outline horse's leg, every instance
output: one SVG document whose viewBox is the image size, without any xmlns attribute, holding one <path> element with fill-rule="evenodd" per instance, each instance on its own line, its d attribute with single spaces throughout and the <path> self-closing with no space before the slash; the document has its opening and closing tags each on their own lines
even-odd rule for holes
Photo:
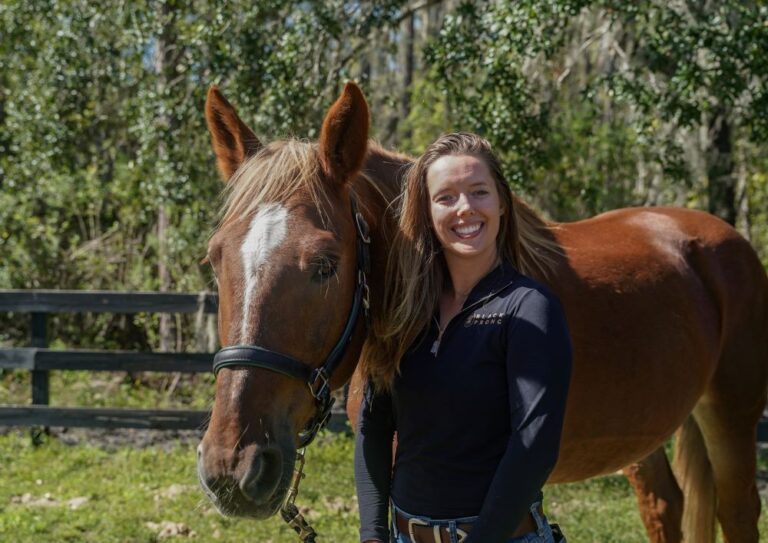
<svg viewBox="0 0 768 543">
<path fill-rule="evenodd" d="M 756 485 L 756 426 L 762 411 L 762 404 L 746 411 L 731 410 L 718 399 L 710 399 L 699 404 L 695 412 L 703 433 L 712 467 L 717 494 L 717 517 L 720 523 L 725 543 L 757 543 L 759 538 L 757 526 L 761 505 Z"/>
<path fill-rule="evenodd" d="M 681 524 L 683 505 L 683 495 L 673 474 L 663 445 L 642 460 L 623 469 L 623 472 L 635 490 L 642 520 L 648 534 L 650 543 L 681 543 L 682 539 Z"/>
<path fill-rule="evenodd" d="M 717 497 L 713 472 L 705 442 L 699 424 L 693 416 L 689 416 L 677 432 L 673 465 L 675 476 L 681 488 L 684 498 L 682 524 L 683 540 L 687 543 L 715 543 L 716 531 L 715 521 Z"/>
</svg>

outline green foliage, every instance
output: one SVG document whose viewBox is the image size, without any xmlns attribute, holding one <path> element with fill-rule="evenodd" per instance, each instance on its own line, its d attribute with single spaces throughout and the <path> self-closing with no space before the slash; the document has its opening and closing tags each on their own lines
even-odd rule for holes
<svg viewBox="0 0 768 543">
<path fill-rule="evenodd" d="M 742 201 L 740 223 L 765 255 L 765 144 L 768 137 L 768 7 L 756 1 L 688 2 L 581 0 L 452 1 L 418 8 L 406 0 L 309 2 L 303 1 L 222 2 L 46 0 L 32 3 L 10 0 L 0 6 L 0 288 L 52 288 L 197 291 L 212 288 L 210 271 L 199 264 L 216 217 L 219 187 L 202 112 L 207 87 L 218 83 L 249 124 L 266 139 L 288 136 L 316 137 L 324 112 L 348 77 L 359 79 L 372 106 L 374 136 L 416 154 L 443 131 L 468 129 L 486 136 L 500 153 L 510 183 L 548 214 L 558 219 L 575 219 L 625 205 L 668 204 L 715 208 L 710 200 L 721 196 Z M 52 317 L 51 336 L 70 346 L 150 349 L 159 346 L 157 315 Z M 23 344 L 26 323 L 17 316 L 0 315 L 0 341 Z M 415 70 L 407 78 L 398 74 L 404 67 L 404 21 L 415 23 Z M 717 122 L 727 122 L 723 148 L 751 150 L 723 160 L 713 154 Z M 174 325 L 181 349 L 194 348 L 192 316 Z M 741 171 L 739 192 L 711 190 L 720 175 L 729 182 Z"/>
<path fill-rule="evenodd" d="M 504 157 L 510 183 L 526 192 L 559 219 L 573 218 L 628 204 L 706 202 L 706 183 L 714 183 L 715 170 L 699 173 L 691 156 L 710 154 L 716 139 L 713 126 L 722 119 L 739 129 L 736 137 L 764 144 L 767 140 L 764 125 L 768 115 L 768 26 L 764 25 L 768 7 L 752 2 L 673 3 L 650 0 L 629 3 L 610 0 L 536 0 L 496 2 L 463 1 L 446 19 L 439 36 L 425 52 L 431 68 L 427 75 L 430 84 L 442 94 L 449 126 L 477 131 L 487 137 Z M 697 149 L 696 130 L 709 127 L 712 140 Z"/>
<path fill-rule="evenodd" d="M 162 1 L 146 2 L 51 0 L 44 2 L 3 2 L 0 9 L 0 160 L 0 288 L 30 288 L 199 291 L 211 288 L 211 272 L 200 264 L 217 213 L 219 186 L 202 110 L 208 85 L 218 82 L 237 105 L 244 118 L 262 135 L 315 137 L 323 114 L 351 69 L 356 52 L 365 51 L 371 31 L 394 25 L 404 2 L 252 2 L 232 1 L 223 3 Z M 74 346 L 105 346 L 114 340 L 124 348 L 157 347 L 157 316 L 115 316 L 77 316 L 52 318 L 52 335 Z M 0 315 L 6 341 L 23 341 L 23 324 Z M 191 319 L 184 318 L 176 328 L 183 349 L 191 345 Z M 160 228 L 160 216 L 167 217 L 167 228 Z"/>
<path fill-rule="evenodd" d="M 555 105 L 550 123 L 551 132 L 542 145 L 543 162 L 532 172 L 535 202 L 561 220 L 573 220 L 594 215 L 604 210 L 643 204 L 644 195 L 637 189 L 637 162 L 642 159 L 643 147 L 639 145 L 636 133 L 625 125 L 620 115 L 606 115 L 595 107 L 594 103 L 584 102 Z"/>
<path fill-rule="evenodd" d="M 636 41 L 635 62 L 631 63 L 628 70 L 617 75 L 613 80 L 616 90 L 625 94 L 647 115 L 658 114 L 683 126 L 697 126 L 704 116 L 720 108 L 732 111 L 742 123 L 754 130 L 754 137 L 766 141 L 766 93 L 768 89 L 768 28 L 765 24 L 768 8 L 759 2 L 738 0 L 681 4 L 646 0 L 634 3 L 610 1 L 598 2 L 610 10 L 614 24 L 623 24 L 626 32 L 632 35 Z"/>
<path fill-rule="evenodd" d="M 425 51 L 426 60 L 433 68 L 429 75 L 445 97 L 445 105 L 452 129 L 476 132 L 488 138 L 505 161 L 507 179 L 518 188 L 525 188 L 525 180 L 530 178 L 530 166 L 536 162 L 547 117 L 547 109 L 536 107 L 518 61 L 510 62 L 510 54 L 515 58 L 519 52 L 514 49 L 515 41 L 509 38 L 514 26 L 507 24 L 505 14 L 500 12 L 502 4 L 494 2 L 484 9 L 471 1 L 460 4 L 455 13 L 447 17 L 439 37 Z"/>
</svg>

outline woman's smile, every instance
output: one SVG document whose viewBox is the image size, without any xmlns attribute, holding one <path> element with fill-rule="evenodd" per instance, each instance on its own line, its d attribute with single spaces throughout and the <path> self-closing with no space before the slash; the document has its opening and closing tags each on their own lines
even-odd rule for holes
<svg viewBox="0 0 768 543">
<path fill-rule="evenodd" d="M 471 239 L 479 235 L 480 231 L 484 224 L 481 222 L 476 223 L 458 225 L 453 228 L 453 230 L 460 239 Z"/>
</svg>

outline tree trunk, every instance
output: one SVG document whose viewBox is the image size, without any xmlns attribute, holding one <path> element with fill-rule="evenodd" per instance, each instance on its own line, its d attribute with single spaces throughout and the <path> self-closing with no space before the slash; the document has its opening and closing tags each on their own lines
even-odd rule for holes
<svg viewBox="0 0 768 543">
<path fill-rule="evenodd" d="M 173 50 L 176 45 L 174 6 L 169 2 L 161 2 L 158 6 L 157 16 L 162 25 L 162 30 L 157 37 L 154 58 L 154 66 L 157 78 L 156 86 L 158 99 L 163 102 L 167 101 L 166 95 L 175 69 L 178 56 Z M 161 201 L 157 213 L 158 273 L 159 291 L 166 292 L 171 288 L 171 280 L 168 265 L 168 229 L 169 225 L 168 210 L 165 203 Z M 174 338 L 173 321 L 170 314 L 164 312 L 160 315 L 159 338 L 159 351 L 169 351 L 173 349 L 175 343 Z M 162 136 L 158 138 L 157 159 L 159 167 L 158 172 L 159 177 L 168 175 L 169 152 L 167 146 L 167 138 Z M 171 132 L 172 117 L 167 112 L 169 108 L 164 108 L 165 112 L 157 120 L 160 132 Z M 160 179 L 161 184 L 168 184 L 168 179 Z M 161 199 L 165 198 L 164 194 Z"/>
<path fill-rule="evenodd" d="M 408 118 L 411 108 L 411 86 L 413 81 L 414 57 L 415 19 L 417 15 L 414 11 L 404 20 L 401 26 L 402 35 L 401 39 L 402 61 L 404 70 L 401 90 L 400 121 L 404 121 Z M 411 139 L 412 133 L 410 128 L 403 131 L 399 136 L 406 139 Z"/>
<path fill-rule="evenodd" d="M 726 110 L 718 108 L 712 118 L 709 125 L 710 145 L 707 151 L 708 211 L 735 226 L 737 215 L 736 186 L 732 153 L 732 133 Z"/>
</svg>

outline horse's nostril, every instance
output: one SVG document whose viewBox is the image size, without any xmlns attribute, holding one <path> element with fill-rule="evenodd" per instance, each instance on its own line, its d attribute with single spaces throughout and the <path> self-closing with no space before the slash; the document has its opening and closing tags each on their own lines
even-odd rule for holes
<svg viewBox="0 0 768 543">
<path fill-rule="evenodd" d="M 239 485 L 243 493 L 248 497 L 255 498 L 258 493 L 259 484 L 261 480 L 264 467 L 264 462 L 261 454 L 256 454 L 248 470 L 240 481 Z"/>
<path fill-rule="evenodd" d="M 242 493 L 255 503 L 262 503 L 268 501 L 272 498 L 282 474 L 281 470 L 280 453 L 276 450 L 272 449 L 263 451 L 255 455 L 248 470 L 240 481 L 239 485 Z"/>
</svg>

